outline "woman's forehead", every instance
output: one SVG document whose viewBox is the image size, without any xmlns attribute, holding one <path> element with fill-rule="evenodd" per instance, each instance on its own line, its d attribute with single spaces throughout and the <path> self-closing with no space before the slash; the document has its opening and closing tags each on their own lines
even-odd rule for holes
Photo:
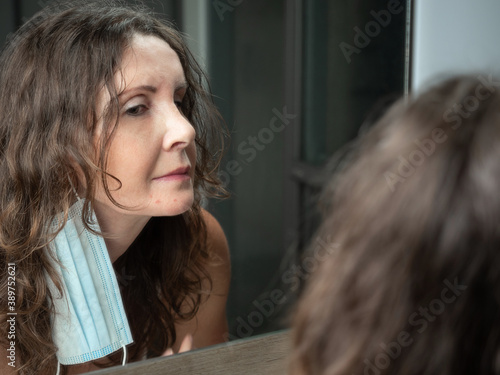
<svg viewBox="0 0 500 375">
<path fill-rule="evenodd" d="M 148 35 L 136 34 L 132 39 L 130 45 L 124 52 L 121 65 L 115 78 L 115 84 L 119 93 L 120 93 L 136 85 L 148 85 L 152 86 L 160 84 L 171 84 L 175 86 L 185 82 L 184 70 L 178 55 L 167 42 L 155 36 Z"/>
</svg>

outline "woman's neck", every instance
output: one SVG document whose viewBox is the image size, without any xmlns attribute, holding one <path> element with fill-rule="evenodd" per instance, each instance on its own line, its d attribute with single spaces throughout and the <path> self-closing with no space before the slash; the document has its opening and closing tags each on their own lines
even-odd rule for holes
<svg viewBox="0 0 500 375">
<path fill-rule="evenodd" d="M 150 217 L 133 215 L 117 212 L 99 204 L 98 202 L 95 202 L 94 207 L 96 216 L 107 247 L 108 252 L 112 263 L 122 255 L 134 241 L 150 219 Z"/>
</svg>

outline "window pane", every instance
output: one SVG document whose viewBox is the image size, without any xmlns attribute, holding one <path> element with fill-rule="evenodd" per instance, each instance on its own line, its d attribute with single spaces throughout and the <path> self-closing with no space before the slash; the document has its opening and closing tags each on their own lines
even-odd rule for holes
<svg viewBox="0 0 500 375">
<path fill-rule="evenodd" d="M 333 1 L 304 0 L 303 11 L 304 32 L 303 39 L 303 99 L 302 160 L 317 165 L 323 164 L 329 156 L 354 137 L 366 117 L 376 104 L 389 97 L 395 98 L 403 93 L 404 81 L 405 21 L 406 9 L 402 2 L 389 2 L 385 0 Z"/>
</svg>

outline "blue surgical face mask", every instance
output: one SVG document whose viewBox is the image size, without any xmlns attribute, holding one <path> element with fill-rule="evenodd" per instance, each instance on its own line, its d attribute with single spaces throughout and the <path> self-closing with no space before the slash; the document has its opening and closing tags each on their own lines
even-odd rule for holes
<svg viewBox="0 0 500 375">
<path fill-rule="evenodd" d="M 58 272 L 63 288 L 63 295 L 61 295 L 48 275 L 46 277 L 53 300 L 55 314 L 52 319 L 52 332 L 53 340 L 58 349 L 57 354 L 58 361 L 62 364 L 67 365 L 83 363 L 104 357 L 122 348 L 124 349 L 124 364 L 126 356 L 125 346 L 133 342 L 115 274 L 103 238 L 86 229 L 82 221 L 83 200 L 79 199 L 70 209 L 67 222 L 49 246 L 51 253 L 60 263 L 53 261 L 53 266 Z M 61 214 L 54 221 L 51 228 L 56 229 L 63 218 Z M 100 228 L 96 225 L 91 228 L 100 233 Z M 97 223 L 94 213 L 93 222 Z"/>
</svg>

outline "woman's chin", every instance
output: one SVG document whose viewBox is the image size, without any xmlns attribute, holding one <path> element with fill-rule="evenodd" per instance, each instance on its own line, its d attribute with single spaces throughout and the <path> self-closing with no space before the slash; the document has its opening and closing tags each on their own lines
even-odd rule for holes
<svg viewBox="0 0 500 375">
<path fill-rule="evenodd" d="M 174 199 L 174 201 L 169 201 L 162 204 L 161 202 L 157 203 L 155 202 L 156 207 L 155 211 L 157 211 L 156 215 L 151 216 L 176 216 L 184 213 L 190 210 L 194 202 L 193 196 L 191 199 Z"/>
</svg>

